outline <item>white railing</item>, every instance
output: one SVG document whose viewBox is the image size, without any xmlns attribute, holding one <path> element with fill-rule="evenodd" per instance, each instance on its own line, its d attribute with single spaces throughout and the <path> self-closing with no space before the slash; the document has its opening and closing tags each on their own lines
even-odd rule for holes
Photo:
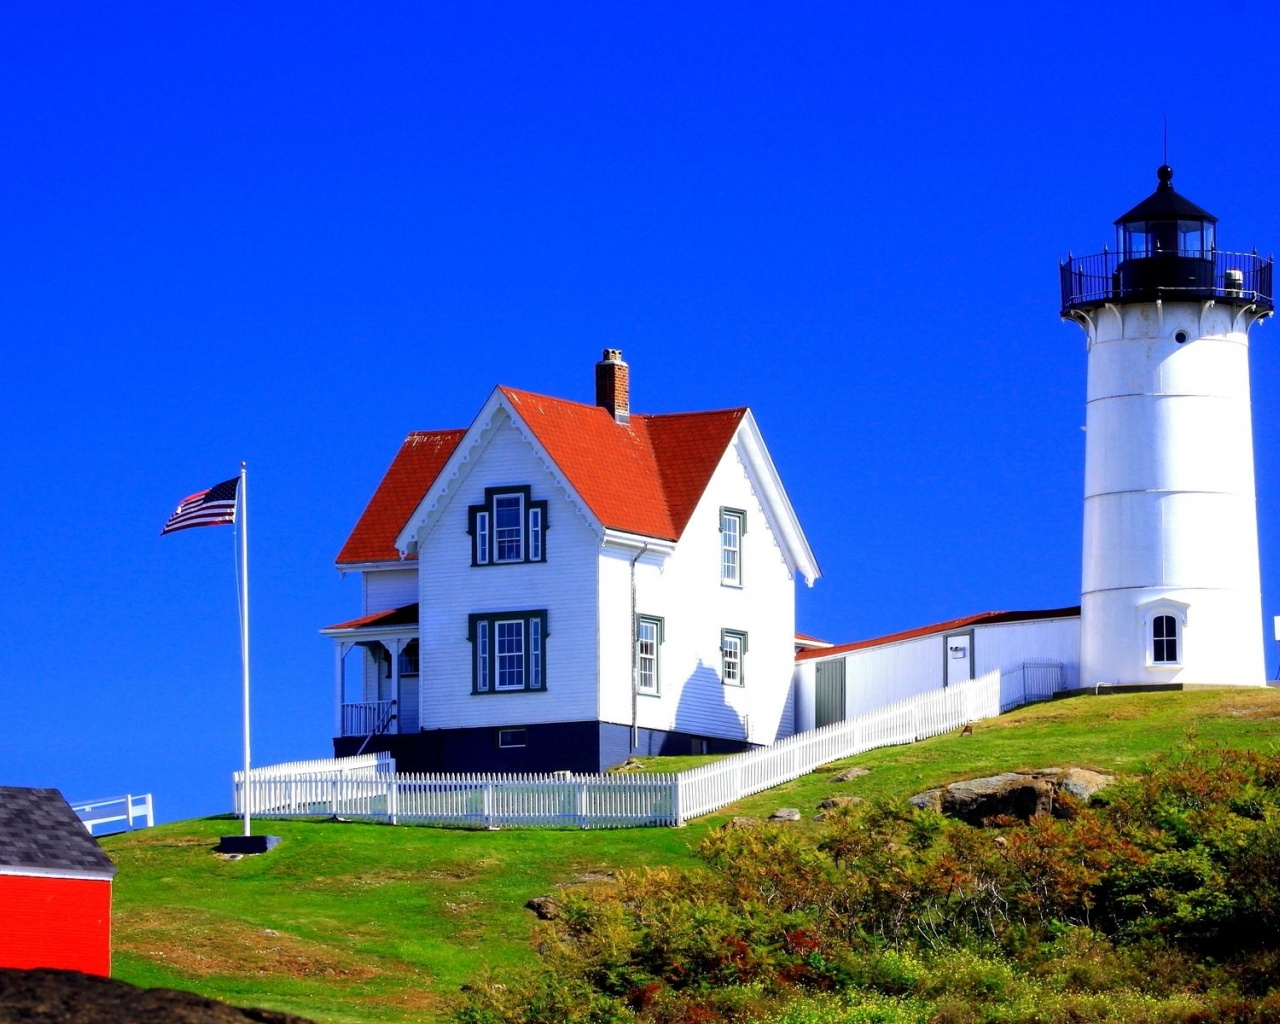
<svg viewBox="0 0 1280 1024">
<path fill-rule="evenodd" d="M 1002 712 L 1031 703 L 1051 699 L 1054 694 L 1065 687 L 1065 668 L 1060 662 L 1044 659 L 1032 659 L 1003 671 L 1001 678 L 1000 708 Z"/>
<path fill-rule="evenodd" d="M 373 734 L 384 725 L 393 711 L 395 702 L 391 700 L 354 703 L 343 703 L 342 708 L 342 736 L 368 736 Z"/>
<path fill-rule="evenodd" d="M 154 826 L 154 808 L 152 794 L 128 795 L 71 803 L 71 808 L 77 813 L 90 835 L 101 836 Z M 97 832 L 98 826 L 119 826 L 115 827 L 105 827 Z"/>
<path fill-rule="evenodd" d="M 1027 661 L 1002 672 L 998 669 L 974 680 L 913 696 L 842 721 L 675 775 L 466 774 L 418 775 L 392 773 L 388 754 L 268 766 L 250 771 L 251 813 L 268 817 L 335 816 L 454 825 L 616 827 L 647 825 L 677 825 L 806 774 L 827 763 L 880 747 L 910 743 L 949 731 L 1021 705 L 1048 698 L 1065 684 L 1063 665 L 1049 661 Z M 234 775 L 236 814 L 242 813 L 242 772 Z"/>
<path fill-rule="evenodd" d="M 290 774 L 304 774 L 343 777 L 371 773 L 388 773 L 394 771 L 394 760 L 389 752 L 375 752 L 343 757 L 286 762 L 250 769 L 251 778 L 257 778 L 260 773 L 269 775 Z M 243 777 L 243 771 L 234 773 L 234 778 L 238 783 Z"/>
<path fill-rule="evenodd" d="M 823 764 L 880 747 L 914 742 L 1000 713 L 1000 671 L 994 671 L 975 680 L 912 697 L 812 731 L 796 734 L 765 748 L 735 755 L 677 775 L 679 821 L 706 814 L 737 800 L 807 774 Z"/>
</svg>

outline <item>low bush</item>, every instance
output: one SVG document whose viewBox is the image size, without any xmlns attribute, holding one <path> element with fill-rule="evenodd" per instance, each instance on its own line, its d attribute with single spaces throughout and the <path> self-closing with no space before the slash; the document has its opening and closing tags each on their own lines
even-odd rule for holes
<svg viewBox="0 0 1280 1024">
<path fill-rule="evenodd" d="M 516 983 L 473 985 L 457 1024 L 608 1024 L 623 1019 L 666 1024 L 766 1021 L 787 1024 L 899 1021 L 1251 1021 L 1280 1001 L 1275 989 L 1280 941 L 1280 758 L 1236 751 L 1229 754 L 1189 748 L 1156 763 L 1148 774 L 1115 789 L 1102 807 L 1074 807 L 1071 815 L 976 828 L 895 801 L 842 807 L 814 834 L 786 827 L 724 828 L 708 836 L 699 849 L 703 871 L 661 869 L 621 877 L 607 897 L 574 903 L 539 935 L 540 967 Z"/>
</svg>

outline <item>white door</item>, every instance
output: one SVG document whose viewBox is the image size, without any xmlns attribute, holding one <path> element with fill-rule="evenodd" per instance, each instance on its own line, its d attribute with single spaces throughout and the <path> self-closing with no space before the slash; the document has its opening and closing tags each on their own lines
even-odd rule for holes
<svg viewBox="0 0 1280 1024">
<path fill-rule="evenodd" d="M 967 632 L 951 634 L 945 637 L 944 656 L 945 663 L 944 678 L 947 686 L 973 679 L 973 659 L 972 655 L 973 637 L 972 630 Z"/>
</svg>

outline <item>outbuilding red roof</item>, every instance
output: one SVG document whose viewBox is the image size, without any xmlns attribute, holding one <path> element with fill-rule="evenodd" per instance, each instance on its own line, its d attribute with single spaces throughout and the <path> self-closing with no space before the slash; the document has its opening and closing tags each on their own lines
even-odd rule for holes
<svg viewBox="0 0 1280 1024">
<path fill-rule="evenodd" d="M 796 660 L 807 660 L 827 657 L 941 633 L 946 633 L 976 625 L 993 624 L 1072 617 L 1080 615 L 1080 608 L 1077 606 L 1057 609 L 1025 611 L 992 611 L 946 621 L 897 633 L 852 643 L 802 651 L 796 654 Z"/>
<path fill-rule="evenodd" d="M 504 387 L 499 389 L 583 501 L 606 527 L 672 541 L 681 535 L 746 412 L 746 408 L 666 415 L 632 415 L 629 423 L 620 424 L 603 408 Z M 465 430 L 410 434 L 338 557 L 338 564 L 398 559 L 395 540 L 459 443 Z"/>
</svg>

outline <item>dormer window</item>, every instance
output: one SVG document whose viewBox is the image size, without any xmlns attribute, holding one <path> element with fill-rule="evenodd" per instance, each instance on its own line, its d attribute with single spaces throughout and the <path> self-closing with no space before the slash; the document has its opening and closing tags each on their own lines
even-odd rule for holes
<svg viewBox="0 0 1280 1024">
<path fill-rule="evenodd" d="M 472 538 L 472 564 L 476 566 L 538 562 L 545 561 L 546 501 L 532 501 L 529 486 L 499 488 L 486 488 L 484 504 L 469 506 L 469 532 Z"/>
</svg>

